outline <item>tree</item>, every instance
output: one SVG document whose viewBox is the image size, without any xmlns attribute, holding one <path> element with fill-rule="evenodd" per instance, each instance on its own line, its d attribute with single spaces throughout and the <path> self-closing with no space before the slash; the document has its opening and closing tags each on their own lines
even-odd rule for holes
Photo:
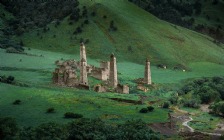
<svg viewBox="0 0 224 140">
<path fill-rule="evenodd" d="M 147 107 L 147 108 L 149 112 L 152 112 L 154 109 L 154 107 L 150 106 Z"/>
<path fill-rule="evenodd" d="M 13 139 L 13 137 L 15 137 L 19 130 L 19 128 L 17 126 L 15 119 L 7 117 L 5 118 L 0 118 L 0 138 L 1 140 L 6 139 Z"/>
<path fill-rule="evenodd" d="M 147 113 L 148 112 L 148 108 L 143 108 L 138 112 L 143 113 Z"/>
<path fill-rule="evenodd" d="M 66 112 L 64 115 L 65 118 L 82 118 L 83 116 L 84 115 L 80 114 L 70 112 Z"/>
<path fill-rule="evenodd" d="M 209 108 L 213 110 L 211 111 L 215 114 L 219 115 L 224 116 L 224 102 L 222 101 L 218 102 L 217 102 L 210 105 Z"/>
<path fill-rule="evenodd" d="M 220 98 L 220 94 L 216 91 L 212 89 L 207 90 L 209 91 L 199 93 L 199 95 L 201 99 L 202 103 L 203 103 L 207 104 L 212 102 L 215 101 L 215 100 Z"/>
<path fill-rule="evenodd" d="M 67 125 L 63 125 L 52 122 L 48 122 L 50 123 L 45 123 L 40 125 L 36 127 L 30 127 L 21 129 L 20 132 L 19 139 L 24 140 L 63 140 L 67 139 L 68 135 L 68 130 L 66 126 Z"/>
<path fill-rule="evenodd" d="M 163 104 L 163 108 L 169 108 L 169 102 L 164 102 Z"/>
</svg>

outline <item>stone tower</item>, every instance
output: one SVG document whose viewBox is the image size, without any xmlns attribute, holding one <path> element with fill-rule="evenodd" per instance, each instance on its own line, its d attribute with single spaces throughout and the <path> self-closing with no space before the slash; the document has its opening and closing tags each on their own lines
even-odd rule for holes
<svg viewBox="0 0 224 140">
<path fill-rule="evenodd" d="M 109 81 L 109 86 L 114 87 L 112 88 L 117 88 L 118 82 L 117 75 L 117 71 L 116 58 L 113 53 L 112 55 L 111 53 L 110 60 L 110 66 Z"/>
<path fill-rule="evenodd" d="M 82 60 L 82 57 L 86 62 L 87 64 L 86 51 L 84 43 L 81 43 L 80 48 L 80 60 Z"/>
<path fill-rule="evenodd" d="M 83 57 L 80 62 L 80 84 L 87 85 L 88 85 L 87 71 L 86 68 L 86 61 Z"/>
<path fill-rule="evenodd" d="M 144 82 L 145 83 L 149 85 L 152 83 L 151 80 L 151 76 L 150 63 L 149 59 L 146 59 L 145 69 Z"/>
</svg>

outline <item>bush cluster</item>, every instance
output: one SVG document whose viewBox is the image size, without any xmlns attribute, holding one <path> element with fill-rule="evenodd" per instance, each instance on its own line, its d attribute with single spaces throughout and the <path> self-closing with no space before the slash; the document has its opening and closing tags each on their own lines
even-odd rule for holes
<svg viewBox="0 0 224 140">
<path fill-rule="evenodd" d="M 82 118 L 83 116 L 84 115 L 80 114 L 70 112 L 66 112 L 64 115 L 65 118 Z"/>
<path fill-rule="evenodd" d="M 179 90 L 179 94 L 182 95 L 189 94 L 193 94 L 192 99 L 197 99 L 197 97 L 198 95 L 202 103 L 207 104 L 208 104 L 216 100 L 224 100 L 224 77 L 214 77 L 212 78 L 203 78 L 195 80 L 194 81 L 189 83 L 185 85 Z M 199 101 L 191 100 L 191 102 L 197 102 Z"/>
<path fill-rule="evenodd" d="M 133 140 L 137 139 L 140 140 L 147 140 L 151 139 L 156 140 L 163 139 L 163 137 L 158 133 L 153 132 L 147 125 L 147 124 L 140 120 L 136 120 L 128 121 L 122 124 L 117 125 L 113 124 L 109 124 L 99 119 L 82 119 L 74 121 L 64 125 L 51 122 L 42 124 L 36 127 L 20 128 L 17 125 L 14 119 L 10 118 L 0 118 L 0 140 L 12 139 L 35 140 L 46 140 L 50 139 L 71 140 L 75 139 L 76 140 L 82 140 L 84 139 L 89 140 L 93 140 L 97 139 L 100 140 L 111 139 L 122 140 L 126 139 Z"/>
<path fill-rule="evenodd" d="M 10 84 L 14 84 L 14 82 L 15 78 L 12 76 L 7 76 L 9 77 L 5 76 L 0 76 L 0 82 Z"/>
<path fill-rule="evenodd" d="M 70 15 L 70 18 L 77 21 L 79 19 L 80 15 L 79 3 L 78 0 L 60 1 L 61 0 L 45 1 L 39 0 L 35 1 L 31 0 L 26 0 L 20 1 L 14 0 L 16 1 L 1 0 L 1 3 L 7 8 L 5 9 L 12 13 L 16 18 L 17 19 L 12 19 L 9 23 L 14 30 L 19 32 L 19 34 L 23 33 L 27 28 L 32 28 L 36 26 L 39 27 L 43 27 L 47 25 L 49 23 L 55 20 L 60 20 L 64 18 L 65 17 Z M 56 26 L 58 26 L 58 24 L 56 21 Z"/>
<path fill-rule="evenodd" d="M 153 108 L 155 107 L 149 106 L 146 108 L 139 109 L 141 110 L 138 112 L 142 113 L 146 113 L 151 112 L 155 109 Z"/>
</svg>

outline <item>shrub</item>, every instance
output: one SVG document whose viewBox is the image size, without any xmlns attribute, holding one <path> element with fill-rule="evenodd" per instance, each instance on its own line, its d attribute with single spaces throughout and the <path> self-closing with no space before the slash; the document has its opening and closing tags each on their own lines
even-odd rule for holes
<svg viewBox="0 0 224 140">
<path fill-rule="evenodd" d="M 81 27 L 77 27 L 75 32 L 78 33 L 82 33 L 82 31 Z"/>
<path fill-rule="evenodd" d="M 15 119 L 11 118 L 7 118 L 9 117 L 5 118 L 0 118 L 0 138 L 1 140 L 6 139 L 15 139 L 12 137 L 16 136 L 16 135 L 19 130 L 19 128 L 17 126 Z"/>
<path fill-rule="evenodd" d="M 194 99 L 188 99 L 184 100 L 184 106 L 187 107 L 195 108 L 199 108 L 200 102 L 201 102 L 199 98 L 200 97 L 194 97 Z"/>
<path fill-rule="evenodd" d="M 66 112 L 64 115 L 65 118 L 82 118 L 83 116 L 84 115 L 80 114 L 70 112 Z"/>
<path fill-rule="evenodd" d="M 85 42 L 85 44 L 88 44 L 90 42 L 89 39 L 86 39 Z"/>
<path fill-rule="evenodd" d="M 18 100 L 18 99 L 14 101 L 13 104 L 14 105 L 20 105 L 21 104 L 21 100 Z"/>
<path fill-rule="evenodd" d="M 55 111 L 56 110 L 52 107 L 50 108 L 48 108 L 46 112 L 47 113 L 54 113 Z"/>
<path fill-rule="evenodd" d="M 143 113 L 147 113 L 148 112 L 148 108 L 143 108 L 138 112 Z"/>
<path fill-rule="evenodd" d="M 224 102 L 222 101 L 214 103 L 209 106 L 209 109 L 212 109 L 212 113 L 222 116 L 224 116 Z"/>
<path fill-rule="evenodd" d="M 154 109 L 154 107 L 150 106 L 147 107 L 147 108 L 149 112 L 152 112 Z"/>
<path fill-rule="evenodd" d="M 25 139 L 40 140 L 51 140 L 49 139 L 56 140 L 63 140 L 67 139 L 68 135 L 67 131 L 68 131 L 65 126 L 52 122 L 48 122 L 50 123 L 45 123 L 40 125 L 33 130 L 33 133 L 29 134 L 32 135 L 24 138 L 23 136 L 21 139 Z M 35 139 L 32 138 L 34 137 Z"/>
<path fill-rule="evenodd" d="M 19 44 L 20 46 L 24 46 L 24 44 L 22 40 L 21 40 Z"/>
<path fill-rule="evenodd" d="M 87 18 L 84 22 L 84 24 L 89 24 L 89 20 Z"/>
<path fill-rule="evenodd" d="M 163 108 L 169 108 L 169 103 L 168 102 L 164 102 L 163 104 Z"/>
<path fill-rule="evenodd" d="M 7 83 L 11 84 L 14 80 L 15 78 L 12 76 L 8 76 L 7 81 Z"/>
<path fill-rule="evenodd" d="M 91 16 L 94 16 L 92 17 L 96 16 L 96 12 L 93 11 L 91 14 Z"/>
</svg>

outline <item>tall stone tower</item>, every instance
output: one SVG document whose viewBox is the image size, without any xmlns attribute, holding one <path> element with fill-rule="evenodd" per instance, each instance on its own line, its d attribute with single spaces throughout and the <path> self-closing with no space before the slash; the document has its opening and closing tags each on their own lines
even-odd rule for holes
<svg viewBox="0 0 224 140">
<path fill-rule="evenodd" d="M 112 88 L 117 88 L 118 82 L 117 75 L 117 71 L 116 58 L 113 53 L 112 55 L 111 53 L 110 60 L 110 67 L 109 82 L 109 86 L 114 87 Z"/>
<path fill-rule="evenodd" d="M 151 80 L 151 76 L 150 63 L 149 59 L 146 59 L 145 69 L 144 82 L 145 83 L 149 85 L 152 84 Z"/>
<path fill-rule="evenodd" d="M 82 60 L 82 57 L 86 62 L 87 65 L 86 51 L 84 43 L 81 43 L 80 48 L 80 60 Z"/>
<path fill-rule="evenodd" d="M 87 75 L 86 64 L 87 64 L 85 59 L 83 57 L 80 62 L 80 84 L 87 85 L 88 85 L 88 80 Z"/>
</svg>

